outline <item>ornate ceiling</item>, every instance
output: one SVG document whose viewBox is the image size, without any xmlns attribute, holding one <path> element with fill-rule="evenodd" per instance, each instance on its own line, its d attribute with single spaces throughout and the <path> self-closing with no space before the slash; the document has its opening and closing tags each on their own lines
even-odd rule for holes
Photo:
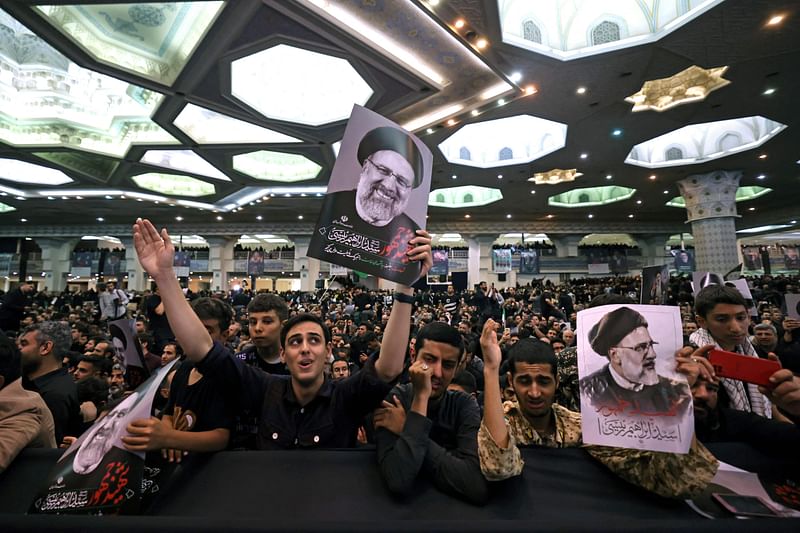
<svg viewBox="0 0 800 533">
<path fill-rule="evenodd" d="M 688 175 L 721 170 L 741 170 L 742 199 L 749 200 L 737 228 L 789 224 L 800 215 L 794 193 L 800 183 L 799 83 L 800 11 L 794 1 L 740 0 L 618 1 L 610 11 L 586 0 L 446 0 L 330 0 L 140 3 L 86 1 L 81 4 L 7 0 L 0 15 L 0 234 L 27 235 L 47 226 L 124 228 L 137 216 L 148 216 L 160 224 L 203 230 L 203 226 L 249 227 L 252 233 L 311 232 L 351 105 L 362 104 L 417 132 L 435 154 L 429 225 L 436 232 L 497 227 L 511 231 L 574 230 L 625 227 L 634 216 L 639 232 L 687 229 L 675 182 Z"/>
</svg>

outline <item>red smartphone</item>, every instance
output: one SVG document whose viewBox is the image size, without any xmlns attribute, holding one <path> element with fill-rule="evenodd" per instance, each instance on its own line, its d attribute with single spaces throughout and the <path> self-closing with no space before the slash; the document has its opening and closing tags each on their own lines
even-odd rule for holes
<svg viewBox="0 0 800 533">
<path fill-rule="evenodd" d="M 733 494 L 712 493 L 712 497 L 723 507 L 730 512 L 739 516 L 773 517 L 780 516 L 763 498 L 752 496 Z"/>
<path fill-rule="evenodd" d="M 709 352 L 709 360 L 713 367 L 717 377 L 729 378 L 767 387 L 771 387 L 769 377 L 777 371 L 781 369 L 781 365 L 775 361 L 742 355 L 737 353 L 714 349 Z"/>
</svg>

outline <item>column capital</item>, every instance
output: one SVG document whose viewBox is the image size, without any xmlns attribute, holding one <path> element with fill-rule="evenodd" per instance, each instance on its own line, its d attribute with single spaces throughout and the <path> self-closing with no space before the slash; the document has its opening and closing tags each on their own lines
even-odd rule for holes
<svg viewBox="0 0 800 533">
<path fill-rule="evenodd" d="M 684 199 L 688 218 L 688 222 L 713 218 L 732 217 L 737 217 L 736 202 L 736 194 L 742 175 L 742 171 L 734 171 L 718 170 L 711 173 L 691 175 L 677 182 L 680 194 Z"/>
</svg>

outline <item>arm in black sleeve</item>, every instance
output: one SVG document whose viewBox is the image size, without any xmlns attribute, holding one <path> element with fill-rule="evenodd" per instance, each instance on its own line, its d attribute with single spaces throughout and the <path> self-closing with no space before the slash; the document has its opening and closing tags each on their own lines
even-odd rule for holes
<svg viewBox="0 0 800 533">
<path fill-rule="evenodd" d="M 259 369 L 250 366 L 233 356 L 227 348 L 215 341 L 211 349 L 202 361 L 196 364 L 197 368 L 204 377 L 210 380 L 220 387 L 226 398 L 238 400 L 237 407 L 254 411 L 260 412 L 266 390 L 271 376 Z"/>
<path fill-rule="evenodd" d="M 457 395 L 457 447 L 452 450 L 447 450 L 429 438 L 427 451 L 423 465 L 424 471 L 429 472 L 439 490 L 457 495 L 472 503 L 485 504 L 488 498 L 488 487 L 480 468 L 477 445 L 477 436 L 480 425 L 480 411 L 476 402 L 467 396 Z"/>
<path fill-rule="evenodd" d="M 409 495 L 422 466 L 428 447 L 429 433 L 433 423 L 430 419 L 407 409 L 406 414 L 407 418 L 402 433 L 398 436 L 383 428 L 377 428 L 375 435 L 378 461 L 382 478 L 391 492 L 403 496 Z"/>
</svg>

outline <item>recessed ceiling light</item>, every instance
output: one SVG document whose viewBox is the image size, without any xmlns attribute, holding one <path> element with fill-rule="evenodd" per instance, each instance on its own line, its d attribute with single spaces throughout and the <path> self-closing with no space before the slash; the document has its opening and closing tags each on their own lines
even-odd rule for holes
<svg viewBox="0 0 800 533">
<path fill-rule="evenodd" d="M 532 85 L 530 85 L 525 88 L 525 93 L 526 95 L 530 95 L 536 93 L 537 91 L 536 87 Z"/>
<path fill-rule="evenodd" d="M 511 214 L 507 214 L 506 217 L 508 219 L 512 218 L 512 215 Z"/>
<path fill-rule="evenodd" d="M 549 214 L 545 217 L 548 218 L 552 218 L 555 216 L 551 214 Z"/>
<path fill-rule="evenodd" d="M 474 110 L 472 110 L 471 113 L 472 116 L 478 116 L 480 112 L 476 109 Z"/>
<path fill-rule="evenodd" d="M 486 39 L 482 38 L 476 42 L 476 45 L 478 49 L 482 49 L 486 47 L 488 45 L 488 41 Z"/>
<path fill-rule="evenodd" d="M 261 220 L 263 219 L 263 216 L 259 215 L 255 218 L 260 221 Z"/>
<path fill-rule="evenodd" d="M 762 180 L 766 178 L 766 176 L 765 174 L 761 174 L 755 177 L 757 178 L 755 179 Z"/>
<path fill-rule="evenodd" d="M 536 191 L 534 190 L 529 191 L 532 193 L 530 194 L 536 194 Z"/>
<path fill-rule="evenodd" d="M 784 15 L 775 15 L 768 20 L 767 25 L 769 25 L 773 26 L 778 24 L 782 22 L 784 18 Z"/>
<path fill-rule="evenodd" d="M 765 159 L 767 158 L 767 154 L 761 154 L 757 157 L 760 159 Z"/>
<path fill-rule="evenodd" d="M 177 221 L 182 221 L 183 219 L 184 218 L 180 216 L 176 216 L 175 219 Z"/>
<path fill-rule="evenodd" d="M 26 222 L 29 221 L 25 218 L 22 218 L 21 217 L 20 222 Z"/>
<path fill-rule="evenodd" d="M 455 175 L 453 175 L 450 177 L 454 180 L 457 179 L 457 175 L 453 174 Z"/>
<path fill-rule="evenodd" d="M 447 123 L 449 126 L 452 126 L 456 124 L 456 120 L 451 118 L 451 119 L 448 120 Z"/>
<path fill-rule="evenodd" d="M 665 190 L 664 189 L 663 194 L 669 194 L 669 190 Z"/>
<path fill-rule="evenodd" d="M 522 75 L 519 71 L 514 71 L 509 77 L 510 80 L 514 82 L 518 82 L 522 79 Z"/>
<path fill-rule="evenodd" d="M 588 154 L 586 153 L 581 153 L 580 156 L 581 159 L 585 159 L 588 158 Z"/>
<path fill-rule="evenodd" d="M 642 204 L 642 200 L 637 200 L 636 203 L 637 205 L 641 205 Z"/>
<path fill-rule="evenodd" d="M 604 177 L 608 180 L 610 180 L 614 177 L 613 176 L 609 174 Z"/>
<path fill-rule="evenodd" d="M 470 214 L 466 214 L 465 213 L 464 218 L 468 219 L 472 217 L 471 216 Z"/>
<path fill-rule="evenodd" d="M 634 218 L 634 214 L 630 214 L 629 213 L 628 218 Z"/>
<path fill-rule="evenodd" d="M 501 98 L 501 99 L 498 100 L 498 105 L 500 106 L 505 105 L 506 101 L 506 100 Z"/>
<path fill-rule="evenodd" d="M 298 219 L 302 220 L 303 219 L 303 215 L 298 215 Z"/>
<path fill-rule="evenodd" d="M 775 93 L 777 89 L 773 88 L 769 88 L 765 90 L 764 90 L 762 94 L 765 95 L 771 95 Z"/>
<path fill-rule="evenodd" d="M 790 221 L 791 224 L 795 224 L 798 222 L 795 220 Z"/>
<path fill-rule="evenodd" d="M 224 219 L 223 218 L 222 216 L 218 216 L 217 215 L 216 220 L 220 221 Z"/>
<path fill-rule="evenodd" d="M 463 19 L 459 19 L 454 22 L 454 26 L 459 29 L 464 27 L 465 26 L 465 22 Z"/>
<path fill-rule="evenodd" d="M 594 217 L 594 215 L 590 213 L 589 215 L 588 213 L 588 218 L 590 218 L 590 219 Z"/>
<path fill-rule="evenodd" d="M 656 179 L 656 175 L 650 175 L 649 178 L 650 180 L 654 180 Z"/>
<path fill-rule="evenodd" d="M 435 133 L 433 132 L 435 131 L 431 128 L 427 128 L 426 132 L 429 134 Z"/>
<path fill-rule="evenodd" d="M 756 210 L 755 209 L 755 207 L 751 207 L 747 210 L 752 211 Z"/>
<path fill-rule="evenodd" d="M 105 219 L 102 217 L 98 217 L 95 219 L 99 222 L 103 222 Z"/>
<path fill-rule="evenodd" d="M 576 89 L 576 93 L 579 94 L 585 94 L 587 90 L 585 87 L 579 87 Z"/>
<path fill-rule="evenodd" d="M 502 174 L 498 174 L 497 177 L 499 179 L 503 179 L 503 175 Z"/>
<path fill-rule="evenodd" d="M 612 131 L 612 135 L 615 136 L 619 136 L 623 133 L 621 129 L 615 129 Z"/>
<path fill-rule="evenodd" d="M 112 196 L 108 195 L 106 195 L 105 198 L 108 199 L 112 199 Z"/>
</svg>

